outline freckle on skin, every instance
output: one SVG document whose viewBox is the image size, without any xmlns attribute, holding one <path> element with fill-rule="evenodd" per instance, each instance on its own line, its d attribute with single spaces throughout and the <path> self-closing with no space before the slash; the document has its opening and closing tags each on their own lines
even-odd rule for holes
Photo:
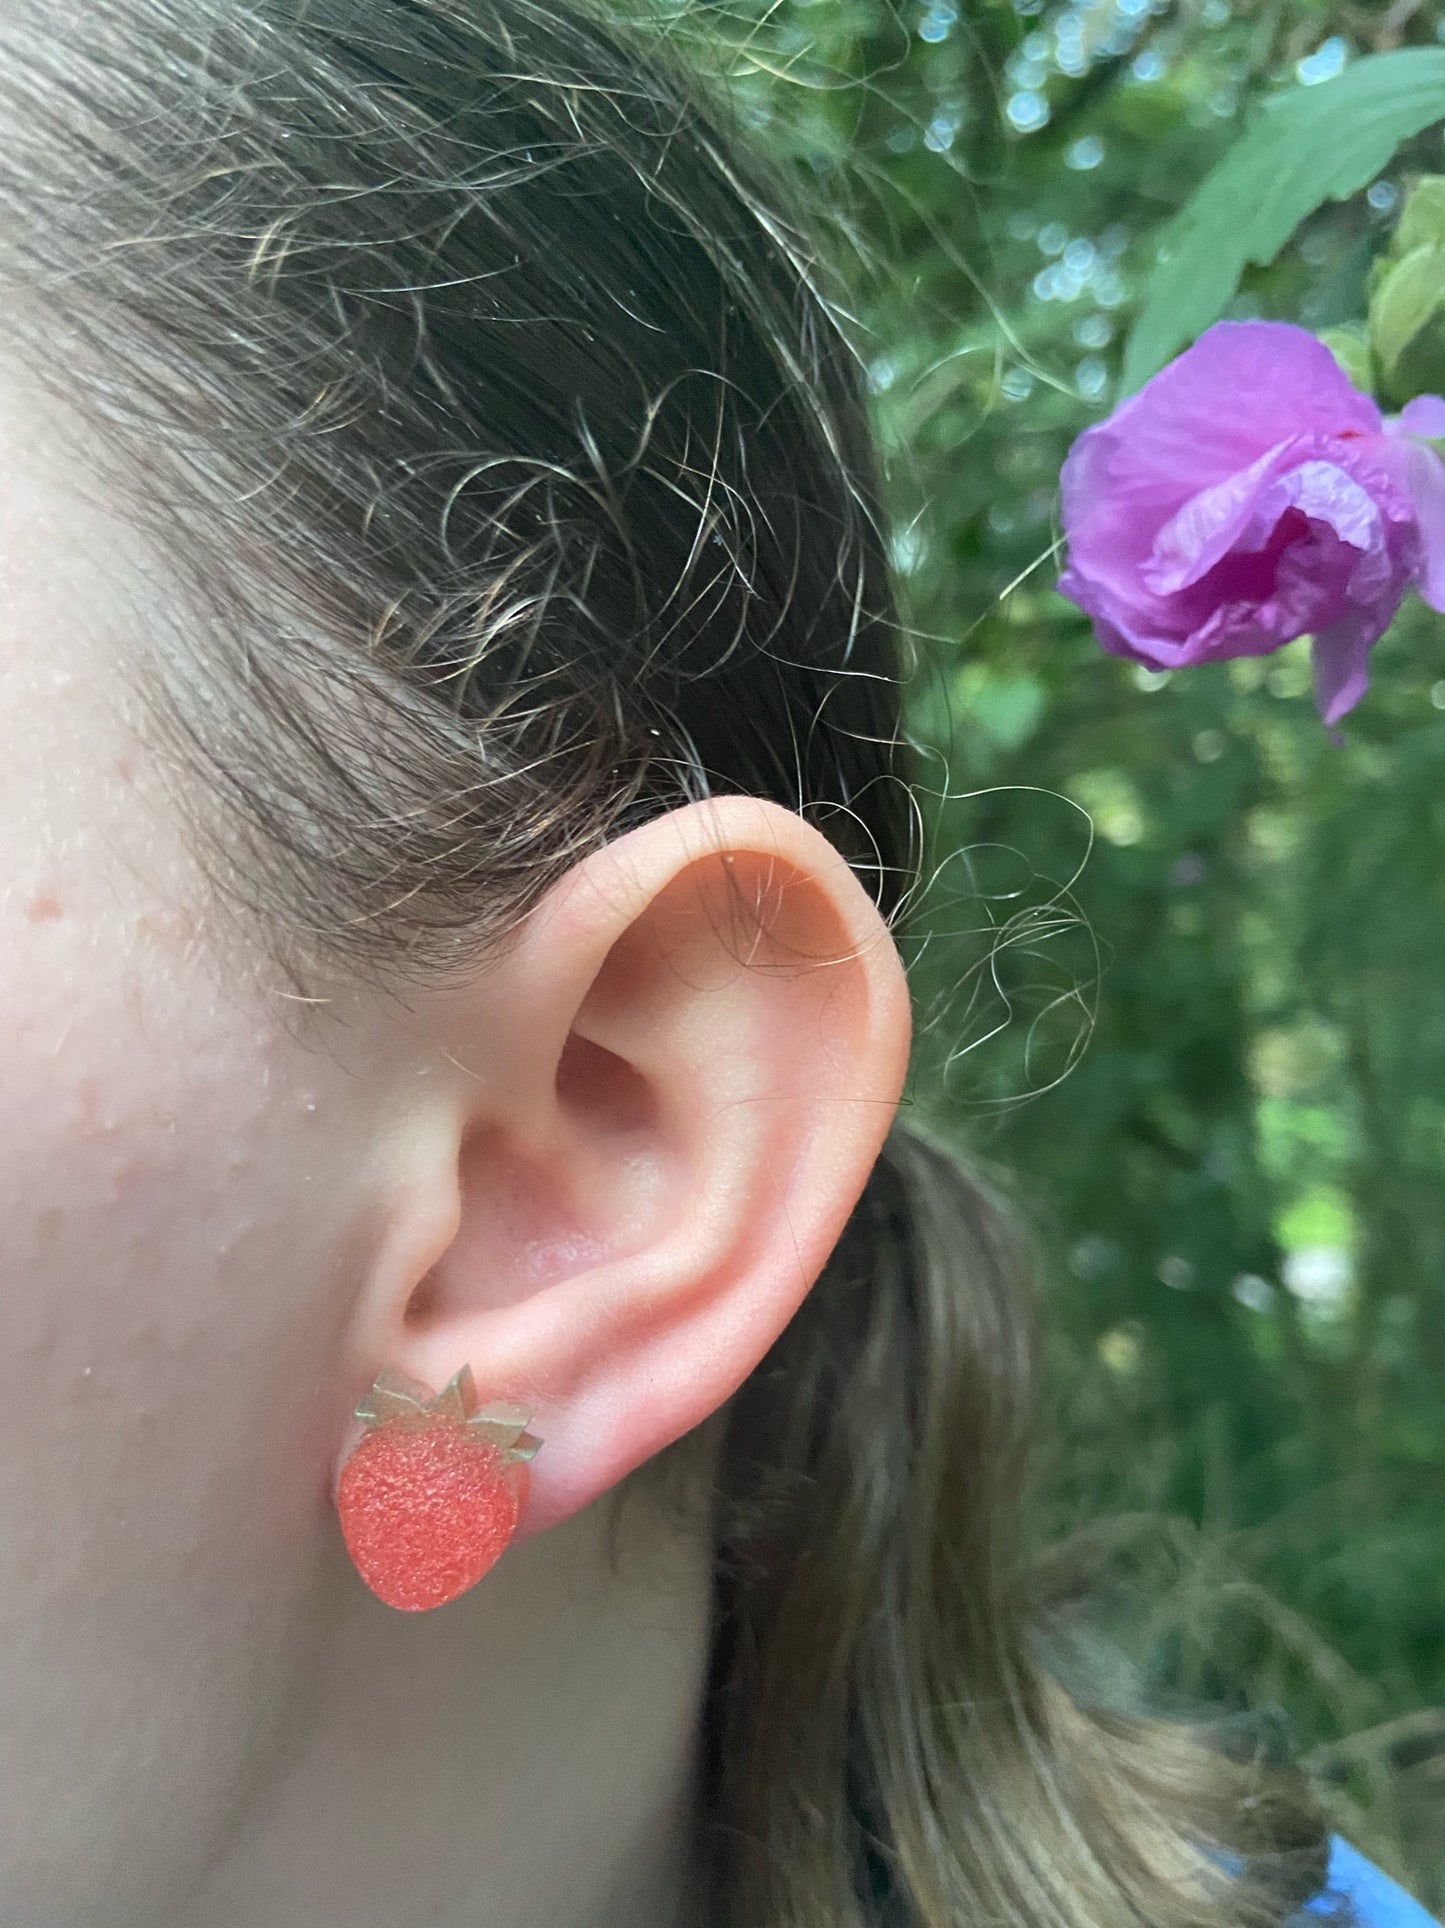
<svg viewBox="0 0 1445 1928">
<path fill-rule="evenodd" d="M 33 898 L 27 906 L 26 913 L 29 920 L 33 922 L 51 921 L 60 918 L 63 914 L 63 907 L 58 898 L 50 893 L 41 893 Z"/>
</svg>

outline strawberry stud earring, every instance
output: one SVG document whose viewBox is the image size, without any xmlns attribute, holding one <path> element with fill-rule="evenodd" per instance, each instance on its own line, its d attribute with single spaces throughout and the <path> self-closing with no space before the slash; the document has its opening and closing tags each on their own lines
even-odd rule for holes
<svg viewBox="0 0 1445 1928">
<path fill-rule="evenodd" d="M 364 1582 L 385 1604 L 417 1612 L 443 1605 L 477 1583 L 507 1548 L 525 1505 L 529 1480 L 526 1465 L 543 1443 L 525 1430 L 533 1409 L 501 1401 L 479 1408 L 472 1370 L 465 1364 L 440 1394 L 391 1369 L 383 1369 L 353 1415 L 366 1426 L 342 1467 L 336 1484 L 336 1503 L 345 1544 Z"/>
</svg>

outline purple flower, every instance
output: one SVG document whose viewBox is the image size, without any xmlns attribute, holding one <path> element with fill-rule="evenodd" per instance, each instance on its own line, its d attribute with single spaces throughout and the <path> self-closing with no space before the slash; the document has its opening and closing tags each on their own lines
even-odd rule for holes
<svg viewBox="0 0 1445 1928">
<path fill-rule="evenodd" d="M 1222 322 L 1074 443 L 1062 472 L 1063 521 L 1070 554 L 1058 588 L 1090 615 L 1103 648 L 1160 669 L 1270 652 L 1300 635 L 1312 635 L 1316 703 L 1331 725 L 1357 702 L 1366 688 L 1368 651 L 1389 625 L 1407 588 L 1415 586 L 1431 606 L 1445 612 L 1445 465 L 1421 438 L 1445 437 L 1445 399 L 1423 396 L 1387 422 L 1372 399 L 1355 390 L 1329 350 L 1304 329 L 1274 322 Z"/>
</svg>

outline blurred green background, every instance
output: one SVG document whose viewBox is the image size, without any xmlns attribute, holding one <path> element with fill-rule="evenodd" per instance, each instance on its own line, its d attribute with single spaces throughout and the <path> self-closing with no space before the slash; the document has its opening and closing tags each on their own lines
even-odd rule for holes
<svg viewBox="0 0 1445 1928">
<path fill-rule="evenodd" d="M 1445 690 L 1445 620 L 1411 604 L 1375 654 L 1372 690 L 1332 744 L 1313 710 L 1304 643 L 1273 656 L 1164 676 L 1104 655 L 1075 609 L 1055 595 L 1058 473 L 1070 440 L 1114 400 L 1119 352 L 1159 228 L 1272 90 L 1324 81 L 1363 53 L 1445 39 L 1439 3 L 1258 0 L 693 0 L 685 31 L 704 35 L 754 119 L 816 189 L 850 291 L 888 467 L 896 559 L 920 642 L 912 713 L 939 813 L 935 863 L 914 963 L 923 1023 L 915 1101 L 1020 1177 L 1052 1293 L 1056 1438 L 1048 1484 L 1059 1530 L 1106 1518 L 1130 1586 L 1105 1599 L 1105 1621 L 1160 1696 L 1282 1708 L 1351 1836 L 1436 1907 L 1445 1902 Z M 1329 327 L 1364 315 L 1366 278 L 1413 176 L 1445 171 L 1439 127 L 1411 142 L 1369 190 L 1310 219 L 1278 262 L 1247 278 L 1231 311 Z"/>
</svg>

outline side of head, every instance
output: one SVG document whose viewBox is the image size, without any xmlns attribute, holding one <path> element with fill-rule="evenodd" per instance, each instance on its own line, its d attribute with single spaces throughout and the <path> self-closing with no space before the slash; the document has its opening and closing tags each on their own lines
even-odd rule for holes
<svg viewBox="0 0 1445 1928">
<path fill-rule="evenodd" d="M 0 1886 L 29 1928 L 175 1922 L 274 1776 L 274 1736 L 357 1597 L 327 1508 L 349 1410 L 384 1364 L 438 1387 L 469 1361 L 486 1396 L 526 1400 L 541 1436 L 519 1554 L 541 1562 L 596 1502 L 720 1415 L 717 1633 L 706 1727 L 724 1904 L 752 1922 L 868 1923 L 883 1871 L 916 1916 L 1117 1921 L 1125 1894 L 1163 1928 L 1254 1917 L 1169 1896 L 1211 1870 L 1188 1834 L 1254 1846 L 1225 1770 L 1087 1722 L 1037 1668 L 1013 1600 L 1011 1517 L 1024 1444 L 1030 1353 L 1027 1282 L 998 1212 L 933 1149 L 887 1140 L 907 1061 L 908 993 L 889 933 L 914 873 L 913 810 L 897 747 L 900 656 L 858 378 L 803 231 L 671 57 L 537 0 L 110 0 L 59 9 L 19 0 L 0 23 L 0 303 L 6 316 L 3 717 L 15 747 L 0 793 L 17 860 L 6 934 L 5 1234 L 16 1344 L 6 1349 L 4 1535 L 18 1557 L 0 1603 L 3 1783 L 35 1790 L 4 1815 Z M 1171 1764 L 1177 1812 L 1152 1802 L 1146 1758 Z"/>
<path fill-rule="evenodd" d="M 440 1387 L 468 1361 L 487 1396 L 526 1399 L 543 1437 L 519 1540 L 546 1539 L 720 1410 L 785 1328 L 836 1243 L 888 1130 L 907 1059 L 907 989 L 884 922 L 906 887 L 907 791 L 892 771 L 897 647 L 849 358 L 815 313 L 807 265 L 729 183 L 679 79 L 638 67 L 602 32 L 550 8 L 107 3 L 9 12 L 3 42 L 5 682 L 11 875 L 5 1273 L 16 1280 L 7 1445 L 4 1750 L 3 1909 L 29 1925 L 176 1921 L 268 1782 L 322 1629 L 381 1614 L 345 1563 L 330 1506 L 351 1409 L 384 1364 Z M 499 1619 L 537 1611 L 499 1576 Z"/>
</svg>

